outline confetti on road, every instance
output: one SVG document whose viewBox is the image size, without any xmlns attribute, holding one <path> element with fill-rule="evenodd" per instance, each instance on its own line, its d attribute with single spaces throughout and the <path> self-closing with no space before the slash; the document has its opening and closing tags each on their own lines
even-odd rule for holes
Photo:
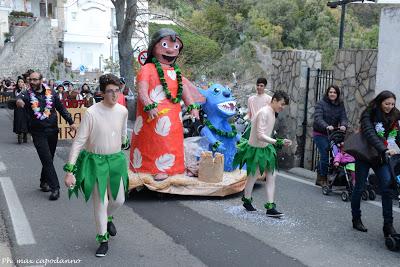
<svg viewBox="0 0 400 267">
<path fill-rule="evenodd" d="M 258 210 L 254 212 L 248 212 L 241 206 L 225 206 L 224 208 L 224 212 L 225 212 L 234 216 L 234 217 L 254 223 L 258 225 L 264 224 L 273 225 L 280 225 L 291 226 L 293 227 L 301 224 L 300 220 L 289 218 L 291 217 L 285 216 L 279 219 L 275 218 L 267 217 L 264 210 Z"/>
</svg>

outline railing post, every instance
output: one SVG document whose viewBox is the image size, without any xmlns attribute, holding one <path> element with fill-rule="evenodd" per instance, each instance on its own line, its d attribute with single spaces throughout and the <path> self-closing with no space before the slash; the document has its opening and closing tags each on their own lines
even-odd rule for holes
<svg viewBox="0 0 400 267">
<path fill-rule="evenodd" d="M 307 138 L 306 133 L 307 135 L 307 126 L 308 120 L 307 122 L 308 108 L 308 97 L 309 91 L 310 77 L 310 73 L 311 69 L 309 68 L 307 68 L 307 73 L 306 90 L 305 94 L 304 111 L 304 116 L 302 126 L 302 140 L 301 147 L 302 145 L 301 152 L 300 167 L 304 168 L 305 164 L 306 142 Z"/>
</svg>

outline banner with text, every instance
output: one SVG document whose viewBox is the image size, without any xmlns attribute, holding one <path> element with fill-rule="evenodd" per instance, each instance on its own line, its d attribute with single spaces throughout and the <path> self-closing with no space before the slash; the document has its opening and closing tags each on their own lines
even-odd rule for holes
<svg viewBox="0 0 400 267">
<path fill-rule="evenodd" d="M 58 113 L 58 118 L 59 136 L 59 140 L 63 140 L 72 139 L 76 136 L 76 131 L 72 130 L 70 126 L 66 120 Z M 86 111 L 87 108 L 82 107 L 80 108 L 67 108 L 68 111 L 71 115 L 74 121 L 75 125 L 79 126 L 83 117 L 83 115 Z"/>
</svg>

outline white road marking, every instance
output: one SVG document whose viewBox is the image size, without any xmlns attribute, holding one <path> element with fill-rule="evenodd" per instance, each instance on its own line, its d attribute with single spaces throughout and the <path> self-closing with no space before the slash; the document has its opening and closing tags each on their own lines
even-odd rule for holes
<svg viewBox="0 0 400 267">
<path fill-rule="evenodd" d="M 317 187 L 319 186 L 317 186 L 312 182 L 299 178 L 296 177 L 291 175 L 279 172 L 277 172 L 277 175 L 291 180 L 306 184 L 312 186 Z"/>
<path fill-rule="evenodd" d="M 285 173 L 277 172 L 277 175 L 285 178 L 288 179 L 305 184 L 315 187 L 320 187 L 318 186 L 317 186 L 312 182 L 301 179 Z M 382 206 L 381 202 L 376 201 L 372 201 L 368 200 L 369 201 L 365 201 L 362 203 L 366 203 L 374 205 L 379 207 L 383 207 Z M 393 207 L 393 211 L 400 213 L 400 208 L 396 207 Z"/>
<path fill-rule="evenodd" d="M 383 207 L 382 206 L 381 202 L 375 201 L 377 200 L 372 201 L 369 200 L 365 202 L 379 207 Z M 400 208 L 397 207 L 393 207 L 393 211 L 400 213 Z"/>
<path fill-rule="evenodd" d="M 27 245 L 36 244 L 31 228 L 24 211 L 21 203 L 18 197 L 17 193 L 11 180 L 9 177 L 0 177 L 0 183 L 4 193 L 8 207 L 12 222 L 16 240 L 18 245 Z"/>
<path fill-rule="evenodd" d="M 7 169 L 5 164 L 3 163 L 5 162 L 0 162 L 0 172 L 5 172 Z"/>
</svg>

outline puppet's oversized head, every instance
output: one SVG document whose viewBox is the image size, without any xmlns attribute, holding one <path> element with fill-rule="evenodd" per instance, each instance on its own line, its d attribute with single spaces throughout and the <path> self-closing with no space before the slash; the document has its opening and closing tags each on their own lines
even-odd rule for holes
<svg viewBox="0 0 400 267">
<path fill-rule="evenodd" d="M 183 43 L 177 33 L 171 29 L 166 28 L 162 28 L 152 35 L 151 41 L 148 48 L 148 56 L 145 63 L 151 63 L 153 56 L 162 64 L 170 65 L 174 63 L 179 55 L 183 47 Z"/>
<path fill-rule="evenodd" d="M 232 94 L 231 89 L 220 84 L 214 84 L 207 89 L 208 90 L 199 89 L 199 92 L 206 98 L 206 102 L 202 104 L 202 107 L 207 116 L 217 116 L 226 118 L 234 116 L 236 113 L 236 101 Z"/>
</svg>

